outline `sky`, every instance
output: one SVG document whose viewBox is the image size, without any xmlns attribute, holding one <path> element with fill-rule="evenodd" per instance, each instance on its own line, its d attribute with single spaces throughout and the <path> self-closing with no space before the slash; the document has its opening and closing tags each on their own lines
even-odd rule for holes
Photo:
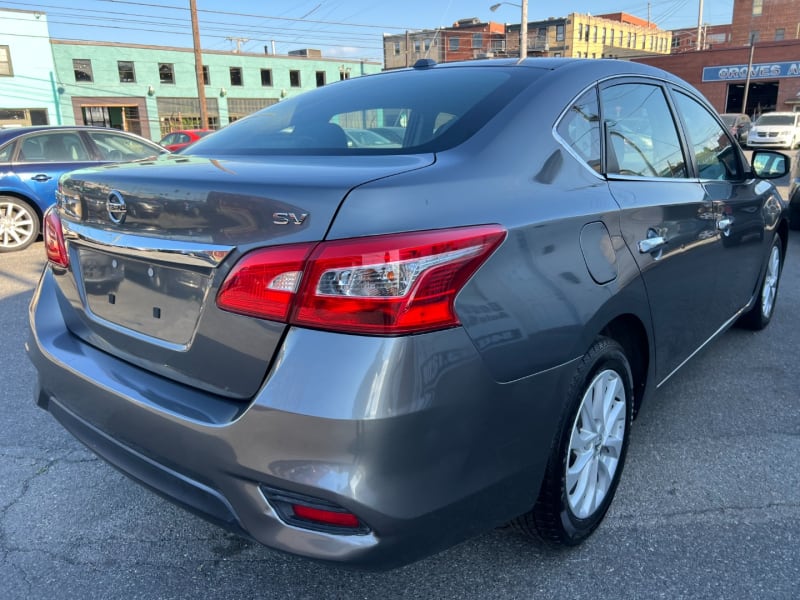
<svg viewBox="0 0 800 600">
<path fill-rule="evenodd" d="M 196 0 L 202 48 L 206 50 L 232 50 L 238 48 L 243 52 L 263 53 L 267 48 L 281 54 L 300 48 L 320 48 L 324 56 L 372 60 L 382 63 L 382 36 L 412 30 L 450 26 L 459 19 L 476 17 L 482 21 L 519 23 L 521 15 L 519 3 L 504 3 L 494 12 L 490 11 L 492 0 Z M 184 47 L 192 47 L 189 0 L 54 0 L 7 2 L 0 0 L 0 8 L 46 12 L 51 37 L 58 39 L 150 44 Z M 598 14 L 624 12 L 648 19 L 665 29 L 698 26 L 699 0 L 566 0 L 553 4 L 539 0 L 530 0 L 528 11 L 529 21 L 565 16 L 572 12 Z M 704 0 L 702 22 L 712 24 L 731 23 L 733 0 Z M 13 34 L 13 22 L 0 21 L 0 37 Z"/>
</svg>

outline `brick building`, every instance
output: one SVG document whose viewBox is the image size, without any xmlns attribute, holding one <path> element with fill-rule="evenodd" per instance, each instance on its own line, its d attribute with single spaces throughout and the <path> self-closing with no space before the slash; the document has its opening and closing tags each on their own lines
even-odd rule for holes
<svg viewBox="0 0 800 600">
<path fill-rule="evenodd" d="M 796 0 L 735 0 L 733 9 L 731 45 L 746 45 L 752 42 L 780 41 L 800 38 L 800 3 Z"/>
</svg>

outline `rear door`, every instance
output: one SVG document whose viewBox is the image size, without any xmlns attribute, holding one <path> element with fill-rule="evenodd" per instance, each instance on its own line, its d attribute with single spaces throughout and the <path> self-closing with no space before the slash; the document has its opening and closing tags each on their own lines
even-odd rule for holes
<svg viewBox="0 0 800 600">
<path fill-rule="evenodd" d="M 714 268 L 717 258 L 714 206 L 700 181 L 693 177 L 665 89 L 659 82 L 644 80 L 623 80 L 601 86 L 600 95 L 606 154 L 606 169 L 610 189 L 621 209 L 621 228 L 623 236 L 640 269 L 648 292 L 657 351 L 655 358 L 658 381 L 668 376 L 715 332 L 719 325 L 716 319 L 709 319 L 707 308 L 714 293 Z"/>
</svg>

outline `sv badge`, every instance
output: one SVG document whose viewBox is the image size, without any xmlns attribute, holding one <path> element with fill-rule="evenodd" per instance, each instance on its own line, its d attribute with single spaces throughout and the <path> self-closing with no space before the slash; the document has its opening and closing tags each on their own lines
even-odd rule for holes
<svg viewBox="0 0 800 600">
<path fill-rule="evenodd" d="M 302 225 L 308 216 L 308 213 L 297 214 L 292 212 L 275 212 L 272 216 L 274 225 Z"/>
</svg>

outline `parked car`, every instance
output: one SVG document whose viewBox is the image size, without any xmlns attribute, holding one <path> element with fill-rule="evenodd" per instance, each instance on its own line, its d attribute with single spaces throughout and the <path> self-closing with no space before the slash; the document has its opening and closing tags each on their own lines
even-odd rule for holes
<svg viewBox="0 0 800 600">
<path fill-rule="evenodd" d="M 747 136 L 752 125 L 751 119 L 747 114 L 739 113 L 725 113 L 720 115 L 720 116 L 730 132 L 742 145 L 745 145 L 747 141 Z"/>
<path fill-rule="evenodd" d="M 198 140 L 212 133 L 215 130 L 207 129 L 189 129 L 183 130 L 173 131 L 162 138 L 158 143 L 171 152 L 176 152 L 182 150 Z"/>
<path fill-rule="evenodd" d="M 59 206 L 46 215 L 47 267 L 31 301 L 28 353 L 38 371 L 37 402 L 98 455 L 170 499 L 273 548 L 334 563 L 380 569 L 405 564 L 505 522 L 558 546 L 579 544 L 601 523 L 620 481 L 634 417 L 648 395 L 734 322 L 762 330 L 773 316 L 788 234 L 785 203 L 769 180 L 788 173 L 788 157 L 770 150 L 754 150 L 751 164 L 713 109 L 694 88 L 669 73 L 641 64 L 612 60 L 514 59 L 418 66 L 334 83 L 272 105 L 194 144 L 191 156 L 166 156 L 150 163 L 81 170 L 61 178 Z M 401 109 L 408 116 L 402 146 L 350 146 L 342 124 L 382 126 L 382 118 Z M 86 287 L 82 273 L 97 254 L 111 257 L 110 288 Z M 141 202 L 162 207 L 131 219 Z"/>
<path fill-rule="evenodd" d="M 113 129 L 89 127 L 56 127 L 34 126 L 0 130 L 0 253 L 24 249 L 36 240 L 40 232 L 42 216 L 48 207 L 55 203 L 56 184 L 60 175 L 77 168 L 152 157 L 168 152 L 152 142 L 133 134 Z"/>
<path fill-rule="evenodd" d="M 753 124 L 747 136 L 747 145 L 751 147 L 774 147 L 791 149 L 800 145 L 800 113 L 788 112 L 772 112 L 762 114 Z"/>
<path fill-rule="evenodd" d="M 800 230 L 800 161 L 795 161 L 792 167 L 792 174 L 790 179 L 789 196 L 789 216 L 791 229 Z"/>
</svg>

